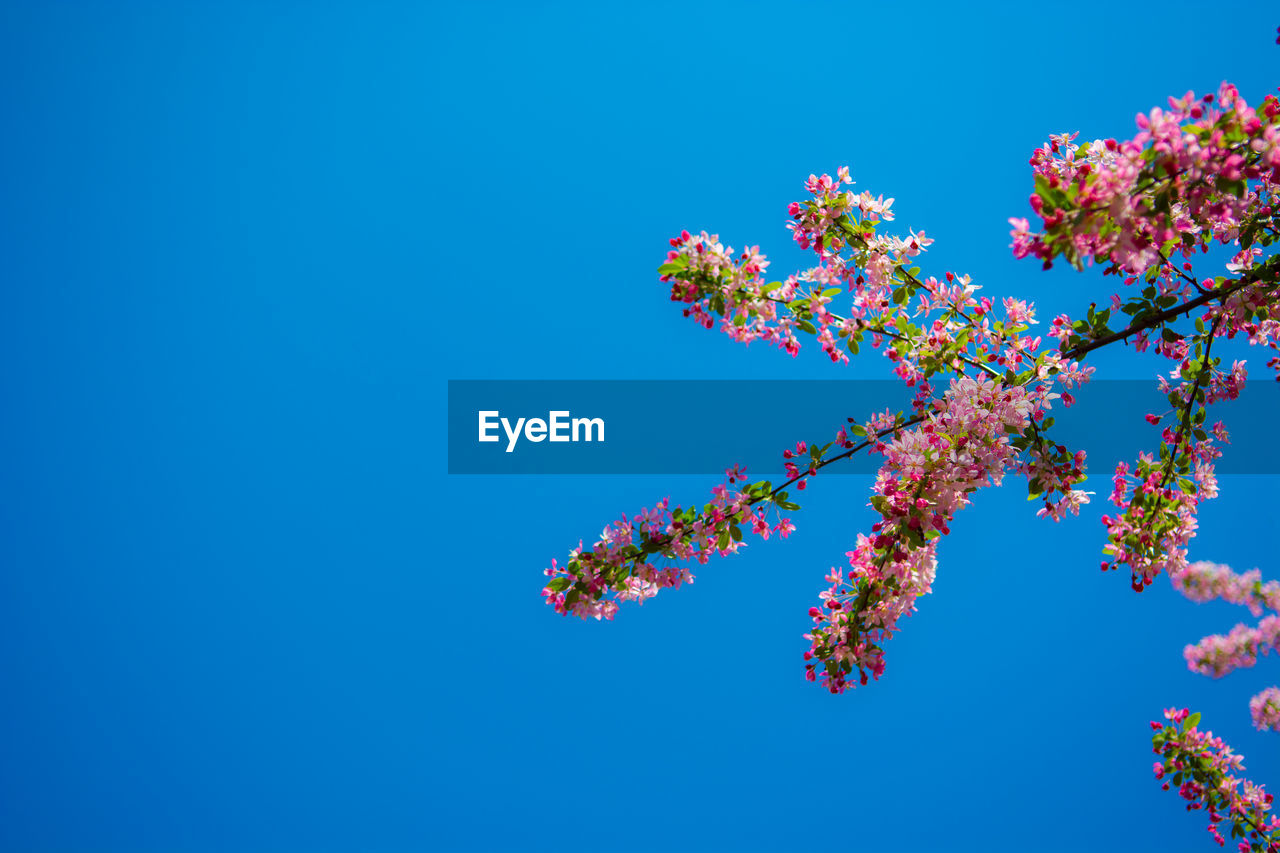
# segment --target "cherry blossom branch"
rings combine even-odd
[[[1186,401],[1182,408],[1179,424],[1170,443],[1174,448],[1166,461],[1164,474],[1159,488],[1166,488],[1173,474],[1176,461],[1179,457],[1179,452],[1187,442],[1196,404],[1204,399],[1203,387],[1207,384],[1213,372],[1216,363],[1211,359],[1211,351],[1214,340],[1222,321],[1222,317],[1216,317],[1205,339],[1204,354],[1196,371],[1196,375],[1186,396]]]
[[[753,532],[767,539],[772,532],[786,536],[795,528],[786,517],[771,527],[762,515],[750,511],[759,504],[770,503],[785,511],[800,508],[789,501],[787,489],[794,485],[803,489],[808,478],[831,465],[883,443],[883,439],[924,421],[924,414],[909,418],[883,416],[871,430],[854,426],[870,437],[855,444],[842,429],[836,441],[822,447],[814,446],[806,469],[802,471],[792,462],[787,465],[797,473],[776,486],[763,480],[735,493],[719,485],[713,492],[713,500],[701,512],[691,509],[669,511],[667,500],[633,518],[615,522],[591,550],[576,549],[567,564],[559,567],[555,560],[545,574],[552,579],[544,587],[544,597],[561,613],[612,619],[619,601],[647,599],[664,587],[675,587],[693,580],[687,569],[657,568],[650,563],[651,556],[706,562],[712,554],[727,555],[736,552],[743,542],[740,526],[750,515]],[[786,451],[787,458],[808,453],[809,447],[801,442],[796,454]],[[737,467],[728,471],[730,485],[742,474]],[[830,456],[824,454],[836,443],[842,451]]]
[[[1187,341],[1169,325],[1202,309],[1196,328],[1211,320],[1205,350],[1222,329],[1276,349],[1280,323],[1269,315],[1278,268],[1274,256],[1255,266],[1254,260],[1277,233],[1272,223],[1275,180],[1280,176],[1280,101],[1268,98],[1259,114],[1226,85],[1216,97],[1170,99],[1170,110],[1139,117],[1140,133],[1133,140],[1078,147],[1058,136],[1031,160],[1037,183],[1031,206],[1044,221],[1044,232],[1032,234],[1024,220],[1012,220],[1015,256],[1066,257],[1077,267],[1094,258],[1147,283],[1139,298],[1112,297],[1111,307],[1074,322],[1062,314],[1051,324],[1057,350],[1041,350],[1041,338],[1025,335],[1035,318],[1031,305],[1006,297],[1003,320],[994,318],[992,300],[976,297],[967,276],[923,277],[909,262],[932,242],[921,233],[902,238],[877,234],[879,224],[893,220],[892,199],[852,193],[847,168],[805,182],[812,197],[789,207],[795,241],[817,253],[819,265],[775,282],[764,281],[768,260],[753,246],[737,257],[712,235],[681,233],[658,272],[685,314],[746,344],[760,339],[796,355],[800,331],[814,336],[831,360],[845,363],[867,334],[894,364],[894,372],[914,389],[914,418],[887,415],[838,433],[835,441],[785,452],[789,479],[777,488],[766,480],[735,491],[719,485],[703,510],[658,507],[614,523],[590,550],[574,550],[566,567],[551,566],[546,594],[559,612],[611,619],[617,601],[639,600],[693,578],[687,569],[651,567],[649,557],[706,562],[711,554],[736,553],[746,521],[759,536],[789,533],[789,519],[769,524],[762,508],[795,509],[784,490],[860,449],[885,455],[870,502],[881,518],[849,554],[851,572],[831,571],[822,609],[814,608],[808,674],[839,693],[855,670],[863,682],[883,669],[882,645],[932,582],[936,542],[972,491],[1013,471],[1028,477],[1029,490],[1056,520],[1088,499],[1074,486],[1083,479],[1084,457],[1048,440],[1050,402],[1090,377],[1078,360],[1110,344],[1130,341],[1144,351],[1151,329],[1163,330],[1154,347],[1196,380],[1182,387],[1182,422],[1161,447],[1161,466],[1145,454],[1132,473],[1119,466],[1113,498],[1125,511],[1118,519],[1105,518],[1112,564],[1130,565],[1139,590],[1161,569],[1182,567],[1197,503],[1215,493],[1211,461],[1218,453],[1201,427],[1205,408],[1192,405],[1238,394],[1244,370],[1221,375],[1209,353],[1192,359]],[[1243,247],[1227,267],[1239,278],[1200,283],[1168,260],[1174,248],[1186,255],[1216,239]],[[833,314],[827,304],[847,292],[853,311]],[[1112,308],[1131,316],[1127,326],[1113,331],[1108,324]],[[939,398],[930,383],[939,375],[954,377]],[[874,436],[857,445],[858,428]],[[743,473],[728,471],[731,486]],[[965,376],[971,367],[983,381]]]
[[[1260,292],[1270,292],[1280,285],[1274,278],[1280,269],[1280,254],[1269,259],[1267,263],[1252,273],[1228,285],[1224,285],[1205,291],[1196,297],[1173,307],[1158,311],[1122,329],[1108,332],[1094,339],[1071,345],[1063,351],[1065,357],[1078,360],[1093,351],[1147,330],[1162,326],[1171,320],[1188,315],[1196,309],[1216,300],[1220,301],[1266,279],[1272,279],[1266,287],[1260,288]]]
[[[1244,769],[1243,760],[1220,738],[1198,729],[1201,714],[1172,708],[1164,712],[1166,723],[1151,721],[1153,752],[1162,758],[1153,765],[1155,776],[1165,791],[1177,784],[1179,795],[1188,802],[1187,810],[1204,810],[1209,818],[1208,830],[1220,846],[1226,844],[1220,828],[1229,822],[1231,838],[1240,840],[1239,849],[1244,853],[1277,853],[1280,849],[1280,818],[1270,812],[1274,798],[1261,787],[1237,775]]]

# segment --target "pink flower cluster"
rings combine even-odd
[[[1169,574],[1175,589],[1196,603],[1217,599],[1247,607],[1256,618],[1265,610],[1273,611],[1253,626],[1238,624],[1226,635],[1214,634],[1184,648],[1188,669],[1217,679],[1237,669],[1255,666],[1260,656],[1280,647],[1280,581],[1263,582],[1258,569],[1238,574],[1227,566],[1199,560]],[[1275,716],[1280,710],[1275,700],[1280,697],[1280,689],[1271,686],[1254,697],[1249,705],[1257,728],[1275,728]]]
[[[670,509],[668,498],[632,517],[624,516],[608,526],[588,551],[580,543],[563,566],[553,559],[542,594],[549,605],[562,615],[572,614],[582,618],[613,619],[621,602],[634,601],[641,604],[665,588],[676,588],[695,579],[688,566],[652,564],[650,560],[661,559],[707,563],[712,555],[728,556],[744,546],[742,524],[764,540],[774,532],[785,538],[796,528],[787,517],[770,523],[765,507],[791,508],[785,491],[775,491],[767,480],[738,491],[721,484],[714,487],[712,500],[701,508]],[[740,465],[725,471],[729,483],[736,483],[746,472]]]
[[[1280,730],[1280,689],[1274,686],[1265,689],[1251,699],[1249,704],[1254,726],[1260,730]]]
[[[1261,619],[1257,626],[1237,625],[1226,635],[1216,634],[1205,637],[1198,643],[1186,646],[1184,656],[1190,670],[1216,678],[1221,677],[1237,669],[1255,666],[1259,656],[1277,648],[1277,644],[1280,640],[1280,615],[1272,614]]]
[[[756,245],[735,258],[733,247],[724,246],[717,236],[704,231],[696,236],[684,230],[679,237],[670,239],[671,249],[664,264],[659,267],[660,280],[671,284],[671,300],[688,305],[682,312],[709,330],[715,325],[715,316],[720,316],[722,330],[744,344],[760,338],[794,355],[799,351],[795,319],[778,315],[778,304],[792,301],[795,294],[795,284],[766,283],[763,274],[769,263]]]
[[[1034,255],[1049,264],[1060,254],[1077,266],[1090,259],[1107,260],[1136,275],[1162,260],[1160,246],[1177,242],[1186,254],[1214,240],[1235,240],[1255,211],[1274,205],[1280,177],[1280,101],[1268,95],[1259,111],[1249,107],[1233,86],[1224,83],[1217,95],[1170,97],[1168,110],[1159,108],[1137,116],[1138,134],[1130,141],[1099,140],[1082,147],[1072,144],[1075,134],[1056,136],[1029,161],[1038,180],[1030,203],[1042,222],[1042,232],[1032,233],[1025,219],[1010,219],[1016,256]]]
[[[1261,579],[1261,572],[1256,568],[1243,573],[1236,573],[1228,566],[1207,561],[1198,561],[1188,565],[1185,569],[1170,576],[1171,582],[1183,595],[1194,602],[1201,603],[1216,599],[1247,607],[1255,617],[1261,616],[1264,608],[1280,612],[1280,581],[1271,580],[1264,583]]]
[[[1184,340],[1166,341],[1158,352],[1178,362],[1171,378],[1183,380],[1175,387],[1161,376],[1160,387],[1171,404],[1170,412],[1146,415],[1147,422],[1162,427],[1159,456],[1143,452],[1133,466],[1123,462],[1116,467],[1111,500],[1121,511],[1115,516],[1102,516],[1108,531],[1108,543],[1103,550],[1111,559],[1102,563],[1103,571],[1124,566],[1131,571],[1133,589],[1140,592],[1162,571],[1181,573],[1186,567],[1187,546],[1197,530],[1196,513],[1200,503],[1217,495],[1214,461],[1222,454],[1215,441],[1228,442],[1228,433],[1221,422],[1206,430],[1207,405],[1238,397],[1246,376],[1243,362],[1236,361],[1229,373],[1220,369],[1220,359],[1210,356],[1215,337],[1226,334],[1224,316],[1210,308],[1208,326],[1198,320],[1198,333],[1202,336],[1191,349]]]
[[[1111,558],[1100,563],[1103,572],[1124,566],[1131,571],[1133,590],[1140,592],[1162,571],[1177,573],[1185,567],[1188,547],[1198,528],[1196,513],[1200,502],[1217,494],[1212,461],[1221,452],[1208,441],[1196,443],[1188,457],[1194,461],[1191,477],[1181,476],[1174,481],[1175,466],[1159,462],[1149,453],[1141,453],[1132,470],[1124,461],[1118,464],[1113,480],[1112,502],[1123,511],[1114,516],[1104,515],[1101,520],[1108,530],[1108,542],[1103,552]]]
[[[809,609],[815,627],[806,636],[812,645],[806,654],[808,679],[818,680],[834,694],[853,686],[852,675],[856,669],[858,684],[880,676],[884,670],[883,642],[893,636],[900,618],[914,611],[916,598],[930,591],[936,568],[935,545],[956,513],[969,503],[969,494],[986,484],[998,485],[1008,470],[1032,464],[1020,461],[1020,451],[1010,439],[1030,429],[1033,419],[1049,405],[1047,385],[1031,389],[961,376],[953,380],[945,393],[924,416],[923,423],[873,447],[886,458],[876,479],[871,502],[880,515],[869,536],[859,535],[856,548],[848,553],[849,571],[833,569],[826,579],[830,585],[820,596],[823,605]],[[1070,499],[1078,506],[1083,494]]]
[[[1242,757],[1234,753],[1228,745],[1210,732],[1197,729],[1201,714],[1192,714],[1185,709],[1167,709],[1164,713],[1167,724],[1152,720],[1153,751],[1162,758],[1154,764],[1154,773],[1164,791],[1178,785],[1178,793],[1187,803],[1187,811],[1204,810],[1209,818],[1208,830],[1220,846],[1226,844],[1221,828],[1227,823],[1241,853],[1277,853],[1280,849],[1280,817],[1271,814],[1273,798],[1264,788],[1238,775],[1244,769]]]

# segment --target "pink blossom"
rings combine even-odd
[[[1261,730],[1273,730],[1280,731],[1280,688],[1272,686],[1265,689],[1253,697],[1250,701],[1250,710],[1255,727]]]

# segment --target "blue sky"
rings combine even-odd
[[[557,618],[539,603],[540,569],[616,515],[662,498],[700,499],[712,483],[704,477],[451,477],[445,474],[445,380],[492,378],[816,378],[884,376],[874,356],[840,370],[809,349],[797,359],[698,330],[672,306],[653,272],[672,233],[708,228],[735,246],[760,244],[782,272],[807,263],[782,226],[805,176],[849,164],[860,187],[896,197],[897,223],[934,236],[927,268],[968,272],[992,294],[1035,298],[1044,317],[1102,296],[1099,275],[1044,272],[1009,255],[1006,217],[1026,214],[1029,152],[1051,132],[1078,128],[1085,138],[1130,134],[1134,112],[1229,78],[1255,103],[1275,87],[1279,56],[1269,4],[1215,3],[1212,27],[1197,4],[961,8],[951,4],[695,5],[127,4],[22,3],[0,9],[2,229],[0,529],[0,849],[24,851],[496,851],[807,850],[819,845],[868,851],[1206,849],[1213,841],[1151,777],[1147,721],[1168,704],[1190,705],[1244,754],[1254,777],[1280,789],[1280,740],[1249,728],[1247,697],[1280,679],[1275,660],[1216,682],[1185,671],[1181,647],[1246,615],[1226,605],[1191,605],[1163,584],[1137,597],[1122,576],[1098,573],[1101,505],[1060,527],[1036,520],[1017,487],[979,494],[943,546],[936,590],[888,648],[889,671],[877,685],[835,699],[803,681],[805,611],[868,518],[865,477],[830,478],[811,487],[794,537],[703,568],[696,583],[600,626]],[[1272,555],[1275,476],[1235,476],[1204,510],[1194,554],[1280,577]],[[1108,378],[1151,377],[1154,364],[1108,355],[1097,362]]]

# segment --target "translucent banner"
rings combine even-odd
[[[860,422],[877,413],[907,409],[911,397],[907,388],[894,381],[847,380],[450,380],[448,384],[448,473],[453,474],[717,474],[738,463],[761,475],[782,471],[782,452],[799,441],[826,444],[851,417]],[[1070,408],[1055,400],[1051,438],[1073,450],[1087,450],[1091,476],[1108,475],[1116,463],[1159,448],[1161,427],[1149,425],[1144,415],[1165,413],[1171,407],[1154,380],[1096,381],[1074,391],[1076,403]],[[1217,465],[1219,474],[1280,474],[1280,453],[1274,428],[1280,415],[1280,389],[1275,382],[1258,381],[1248,384],[1239,399],[1209,406],[1209,424],[1222,419],[1231,436]],[[874,473],[880,457],[863,453],[823,470],[823,475]]]

